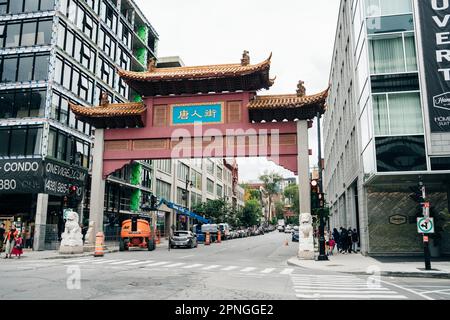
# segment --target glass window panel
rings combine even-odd
[[[380,0],[381,12],[382,15],[391,15],[405,13],[411,13],[412,11],[412,4],[411,0]]]
[[[75,128],[76,124],[76,120],[75,116],[73,112],[69,111],[69,126],[73,128]]]
[[[55,130],[51,129],[49,132],[48,141],[48,148],[47,150],[48,156],[54,157],[55,159],[56,155],[56,138],[57,134]]]
[[[17,113],[17,117],[21,118],[24,117],[28,117],[29,115],[29,105],[30,97],[29,92],[17,92],[15,95],[15,109]]]
[[[389,106],[391,129],[391,134],[395,135],[408,134],[422,134],[424,130],[423,129],[422,113],[419,93],[404,93],[400,94],[389,94]]]
[[[379,136],[380,135],[389,135],[389,119],[386,95],[373,95],[373,109],[374,119],[375,135]]]
[[[26,128],[16,128],[11,132],[11,136],[10,155],[13,156],[23,156],[25,152],[25,148],[26,138],[27,131]]]
[[[80,39],[79,38],[75,38],[75,44],[74,53],[74,57],[77,61],[81,61],[80,59],[82,47],[82,43]]]
[[[74,69],[72,73],[72,91],[77,94],[78,94],[79,83],[79,79],[80,75],[78,71]]]
[[[35,45],[36,32],[37,22],[28,22],[23,24],[21,46],[30,46]]]
[[[67,153],[67,149],[66,151],[67,145],[67,138],[65,134],[60,133],[58,134],[57,151],[56,158],[61,160],[66,161]]]
[[[54,0],[41,0],[40,9],[41,11],[48,10],[53,10],[54,8]]]
[[[7,3],[0,3],[0,14],[3,14],[7,13]]]
[[[52,20],[49,20],[45,21],[40,21],[38,25],[37,44],[50,44],[51,40],[52,32],[52,26],[53,22]]]
[[[59,58],[57,58],[55,68],[55,79],[57,82],[61,84],[62,83],[61,80],[63,67],[63,63],[61,59]]]
[[[43,91],[32,91],[31,95],[30,106],[30,116],[33,117],[44,117],[45,115],[46,95],[46,91],[41,90]]]
[[[58,35],[57,44],[60,48],[64,49],[65,33],[65,26],[64,26],[60,24],[58,26]]]
[[[49,55],[44,55],[42,56],[36,56],[35,62],[34,79],[35,80],[39,81],[40,80],[46,80],[49,78],[48,77]]]
[[[65,51],[71,55],[73,55],[73,48],[74,36],[72,32],[68,31],[67,32],[66,46]]]
[[[422,171],[427,170],[425,151],[424,136],[408,136],[406,137],[390,137],[376,138],[376,146],[377,164],[378,172]]]
[[[21,82],[24,81],[30,81],[34,78],[32,77],[33,67],[33,56],[29,56],[31,57],[20,57],[18,65],[18,76],[17,81]]]
[[[5,128],[0,128],[0,156],[8,156],[8,152],[10,135],[10,130]],[[1,110],[0,113],[1,115]]]
[[[23,0],[10,0],[9,3],[10,8],[9,9],[10,13],[21,13],[23,9]]]
[[[50,116],[51,118],[56,120],[58,119],[59,107],[60,96],[58,94],[54,93],[53,93],[52,97],[51,108]]]
[[[39,7],[39,0],[25,0],[24,11],[25,12],[33,12],[38,11]],[[16,1],[18,0],[14,0],[12,1]]]
[[[370,40],[370,46],[369,50],[370,56],[370,62],[371,72],[374,74],[385,73],[402,72],[406,71],[405,68],[405,60],[404,55],[403,40],[401,35],[393,35],[395,36],[383,37],[375,37]]]
[[[37,128],[29,128],[28,131],[27,141],[26,150],[26,155],[38,155],[40,154],[40,150],[41,140],[42,130]]]
[[[59,119],[61,123],[67,123],[69,109],[68,107],[68,103],[66,99],[64,98],[61,99],[60,110],[60,119]]]
[[[406,61],[407,71],[417,71],[418,69],[417,63],[416,50],[414,34],[405,34],[405,45]]]
[[[63,14],[67,16],[67,10],[68,4],[68,0],[60,0],[59,7],[60,10]]]
[[[14,110],[13,111],[14,105],[14,93],[12,92],[1,92],[0,95],[0,119],[5,118],[11,118],[13,114]]]
[[[16,81],[17,61],[18,61],[17,57],[8,57],[3,60],[2,81],[3,82],[12,82]]]
[[[6,38],[5,47],[15,47],[19,46],[20,36],[20,24],[9,24],[7,25],[6,34]]]
[[[71,78],[71,70],[72,72],[71,66],[66,63],[64,65],[63,83],[63,85],[67,90],[71,90],[70,84]]]

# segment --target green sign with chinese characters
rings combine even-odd
[[[175,105],[171,106],[171,113],[172,125],[185,125],[194,124],[198,122],[205,124],[223,123],[223,103],[206,103],[204,104]]]

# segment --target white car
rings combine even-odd
[[[284,232],[287,233],[292,233],[293,229],[289,226],[287,227],[286,228]]]

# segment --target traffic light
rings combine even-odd
[[[68,190],[69,192],[68,196],[67,197],[67,204],[68,208],[72,208],[74,209],[78,207],[78,201],[77,196],[78,186],[74,185],[70,185]]]
[[[314,179],[312,180],[311,181],[311,209],[316,209],[320,207],[319,199],[319,195],[320,193],[318,180]]]

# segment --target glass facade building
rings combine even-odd
[[[361,239],[360,248],[363,253],[375,255],[394,254],[419,254],[424,250],[416,228],[416,216],[422,214],[419,205],[410,199],[411,188],[417,188],[420,178],[424,181],[435,214],[449,207],[449,183],[450,169],[448,159],[450,152],[442,153],[437,158],[430,144],[430,132],[427,123],[425,101],[423,60],[419,28],[418,2],[414,0],[342,0],[340,8],[330,79],[331,87],[328,101],[329,109],[324,117],[325,161],[324,188],[333,213],[329,227],[357,228]],[[399,225],[390,222],[395,215],[403,216],[406,223]],[[450,140],[442,141],[450,146]],[[444,251],[450,252],[450,248],[443,248]]]
[[[116,75],[115,67],[136,71],[146,70],[147,60],[156,56],[158,35],[137,6],[132,0],[0,0],[0,160],[2,164],[17,161],[37,161],[54,163],[66,169],[86,173],[86,180],[81,187],[88,192],[92,141],[92,128],[88,124],[78,121],[68,107],[69,102],[91,106],[98,105],[101,92],[107,92],[110,102],[122,102],[141,99]],[[36,214],[36,204],[41,196],[46,201],[48,209],[47,225],[56,225],[60,234],[63,202],[68,187],[73,181],[62,179],[55,191],[50,192],[48,188],[32,190],[0,190],[0,220],[19,221],[23,228],[34,229]],[[27,199],[26,204],[16,205],[15,197]],[[42,176],[43,184],[48,183],[46,177]],[[86,212],[89,201],[84,202]]]

